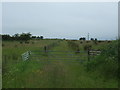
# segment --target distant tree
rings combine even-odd
[[[12,40],[11,36],[7,34],[3,35],[2,36],[2,40]]]
[[[40,36],[40,39],[43,39],[43,36]]]
[[[39,35],[38,37],[37,35],[37,39],[40,39]]]
[[[97,41],[97,38],[95,38],[95,41]]]
[[[36,39],[37,37],[36,36],[32,36],[32,39]]]
[[[2,40],[22,40],[26,41],[31,39],[31,35],[32,34],[28,33],[17,34],[19,33],[12,35],[14,36],[7,35],[9,34],[2,35]]]
[[[97,46],[97,38],[95,38],[94,42]]]
[[[95,38],[91,38],[91,41],[95,40],[93,39]]]
[[[20,39],[20,35],[18,33],[16,34],[15,34],[12,36],[13,40],[19,40]]]
[[[81,37],[81,38],[78,39],[80,40],[86,40],[86,38],[85,37]]]
[[[22,40],[26,41],[31,39],[31,34],[29,33],[24,33],[20,34],[20,40]]]
[[[84,38],[79,38],[79,40],[82,40]]]
[[[86,40],[85,36],[84,38],[83,36],[83,40]]]

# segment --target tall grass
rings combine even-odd
[[[105,78],[110,78],[108,79],[112,78],[116,78],[117,80],[118,76],[118,41],[114,41],[116,42],[112,42],[111,44],[107,45],[102,48],[102,52],[100,56],[97,56],[89,62],[88,63],[89,70],[93,72],[93,71],[98,72]]]
[[[68,41],[61,41],[59,44],[61,45],[52,45],[52,43],[55,43],[59,41],[55,40],[39,40],[33,41],[32,39],[29,44],[25,44],[25,43],[20,44],[19,42],[2,42],[4,43],[3,52],[3,62],[6,60],[6,63],[2,64],[6,67],[3,67],[5,72],[3,76],[3,88],[38,88],[42,87],[49,88],[56,88],[54,87],[63,88],[70,88],[68,87],[75,88],[87,88],[110,87],[116,87],[116,83],[109,81],[104,82],[102,78],[98,76],[107,76],[107,72],[110,72],[108,73],[112,75],[108,77],[114,77],[112,70],[116,70],[116,63],[111,63],[111,61],[116,61],[114,60],[106,60],[107,63],[105,63],[104,59],[107,58],[107,54],[100,55],[102,56],[95,57],[95,59],[90,61],[88,65],[89,65],[90,68],[89,69],[90,72],[86,72],[85,70],[86,66],[84,66],[84,63],[76,62],[67,62],[71,60],[69,60],[65,62],[64,60],[57,60],[57,58],[71,58],[66,54],[70,54],[69,53],[63,52],[62,53],[56,52],[51,52],[47,54],[51,55],[50,54],[54,56],[50,57],[54,59],[57,61],[47,61],[51,58],[46,56],[34,57],[29,60],[30,61],[23,62],[21,58],[20,59],[21,54],[29,50],[34,50],[32,51],[39,50],[44,50],[44,46],[50,45],[53,48],[50,48],[50,50],[57,51],[76,51],[76,46],[78,49],[78,47],[82,50],[84,50],[84,44],[82,45],[78,45],[81,43],[76,43],[79,41],[72,41],[68,43]],[[73,52],[69,52],[77,57],[78,56],[80,56],[80,59],[86,60],[87,61],[86,53],[73,54],[75,53]],[[106,50],[108,46],[107,46],[102,50],[106,51],[108,50]],[[41,61],[40,58],[47,59]],[[99,44],[95,47],[98,48]],[[14,63],[17,61],[18,61],[18,63]],[[115,66],[113,68],[112,64],[113,65]],[[5,56],[6,57],[8,58],[5,59]],[[107,64],[109,65],[111,66],[107,66]],[[109,51],[108,55],[110,53]],[[112,69],[108,69],[111,68],[112,67]],[[105,69],[105,70],[102,69],[106,68]],[[107,80],[106,77],[105,80]],[[30,43],[33,42],[35,43]],[[107,62],[110,61],[109,63]]]
[[[2,65],[3,73],[3,74],[11,69],[12,66],[14,66],[14,64],[22,62],[21,54],[27,51],[38,50],[39,51],[40,50],[44,50],[43,47],[52,43],[54,43],[58,40],[32,40],[31,42],[30,40],[28,44],[25,43],[21,44],[19,43],[21,42],[15,41],[5,41],[1,42],[5,45],[2,47],[2,61],[3,67]],[[31,43],[34,42],[34,44]]]
[[[68,42],[68,46],[74,50],[75,51],[77,51],[79,49],[79,45],[74,41],[66,41]]]

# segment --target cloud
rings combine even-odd
[[[115,3],[95,3],[89,2],[91,3],[3,3],[3,32],[12,34],[22,32],[30,32],[34,34],[35,35],[42,35],[48,37],[56,37],[61,38],[65,37],[69,38],[73,38],[77,39],[82,36],[87,36],[88,31],[89,32],[91,37],[95,37],[101,39],[115,39],[114,37],[118,36],[117,35],[117,21],[118,17],[117,8],[117,2]]]

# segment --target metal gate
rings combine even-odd
[[[42,63],[43,62],[44,64],[47,60],[47,62],[56,61],[72,62],[81,62],[81,63],[87,60],[88,58],[88,53],[84,51],[31,51],[30,60],[32,60],[36,61],[36,60],[41,62]]]

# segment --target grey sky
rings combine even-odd
[[[3,21],[2,23],[3,29],[2,33],[4,34],[8,34],[12,35],[16,33],[29,32],[30,32],[34,35],[42,35],[46,38],[62,38],[77,39],[83,36],[87,37],[87,33],[90,33],[90,37],[101,39],[115,39],[118,34],[118,7],[117,2],[105,3],[106,2],[100,3],[92,2],[82,3],[84,2],[72,3],[64,3],[66,2],[61,3],[57,3],[53,2],[45,3],[40,2],[38,3],[33,3],[26,2],[28,3],[23,2],[25,3],[3,3],[2,9],[2,13],[3,17],[2,16]]]

